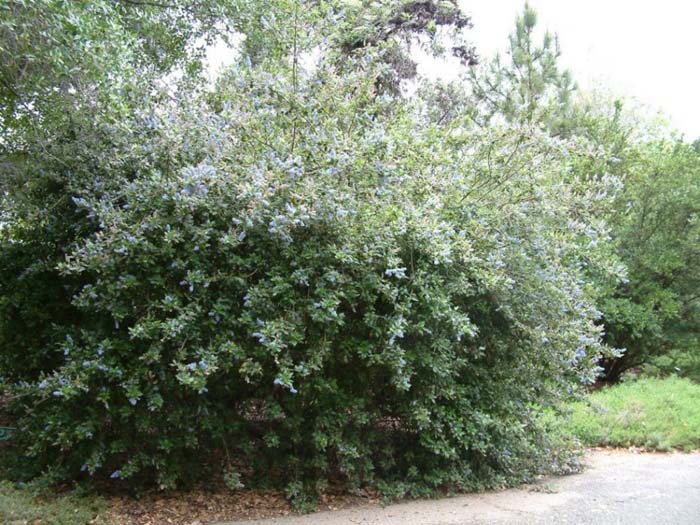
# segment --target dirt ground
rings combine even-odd
[[[137,500],[127,497],[114,497],[108,500],[108,510],[103,521],[95,521],[96,525],[105,521],[111,525],[203,525],[222,522],[226,520],[235,520],[251,523],[255,520],[262,520],[293,515],[294,511],[282,494],[277,492],[242,491],[232,492],[226,489],[217,492],[196,490],[165,495],[159,494],[147,495]],[[333,511],[370,505],[378,505],[379,499],[373,493],[356,496],[331,491],[321,497],[319,512]]]

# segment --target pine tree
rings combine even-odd
[[[509,49],[505,60],[499,54],[482,68],[471,69],[470,76],[474,98],[479,110],[479,122],[486,124],[497,115],[509,122],[518,122],[530,125],[539,121],[550,127],[555,127],[570,105],[571,94],[576,88],[569,72],[560,68],[559,59],[561,53],[557,36],[546,31],[540,45],[535,42],[536,12],[526,3],[523,13],[516,18],[515,32],[509,36]]]

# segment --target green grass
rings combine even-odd
[[[55,496],[45,496],[40,490],[29,487],[18,489],[13,483],[6,481],[0,481],[0,523],[8,525],[83,525],[101,523],[101,521],[95,521],[95,517],[104,509],[104,503],[98,498],[81,497],[74,494],[70,494]]]
[[[623,447],[636,446],[651,450],[667,451],[678,449],[687,451],[700,449],[700,385],[678,377],[672,377],[665,379],[642,379],[609,387],[590,394],[586,400],[573,404],[570,425],[573,432],[586,446],[616,446]]]

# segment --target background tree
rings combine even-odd
[[[475,48],[467,40],[466,31],[472,27],[471,18],[462,11],[456,0],[439,1],[429,0],[396,0],[387,2],[362,1],[348,4],[349,13],[341,30],[335,33],[333,46],[340,51],[341,65],[343,56],[351,56],[359,51],[366,53],[369,49],[376,52],[387,68],[379,80],[378,88],[396,95],[400,93],[402,81],[416,78],[417,64],[412,55],[416,46],[421,45],[435,56],[455,56],[465,67],[478,63]]]
[[[615,380],[626,370],[649,362],[656,356],[684,352],[697,355],[698,289],[700,273],[697,254],[700,231],[698,221],[700,190],[700,158],[692,146],[677,140],[639,143],[627,156],[625,188],[618,198],[615,214],[610,219],[618,253],[628,268],[628,281],[618,287],[602,303],[608,342],[627,351],[619,358],[605,362],[605,378]]]
[[[560,121],[566,117],[567,110],[571,103],[571,97],[576,88],[569,72],[561,69],[558,62],[561,54],[557,36],[545,31],[541,44],[535,43],[536,12],[526,3],[522,14],[516,18],[515,30],[509,37],[509,47],[506,61],[499,55],[485,63],[483,67],[472,69],[469,76],[470,83],[475,103],[478,109],[477,115],[482,125],[488,125],[496,115],[510,122],[520,122],[526,124],[544,125],[555,131]]]
[[[73,94],[89,90],[96,94],[127,88],[124,84],[132,75],[138,75],[142,84],[155,74],[164,74],[176,68],[199,67],[206,46],[219,36],[227,37],[241,21],[241,7],[237,1],[182,1],[152,2],[133,0],[105,1],[11,0],[0,6],[0,96],[5,127],[50,113],[53,104],[60,105]]]

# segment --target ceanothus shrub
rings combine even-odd
[[[293,87],[286,76],[235,69],[214,94],[186,102],[152,112],[142,123],[150,130],[134,148],[133,163],[104,174],[104,182],[70,179],[71,212],[93,230],[68,244],[58,278],[79,284],[70,306],[82,313],[79,321],[50,333],[60,362],[14,387],[21,426],[15,440],[34,468],[61,480],[93,476],[134,484],[154,481],[164,489],[214,474],[239,484],[281,486],[299,504],[330,480],[341,480],[350,487],[377,486],[389,495],[422,494],[440,488],[473,488],[519,481],[545,469],[566,468],[539,419],[540,409],[594,376],[600,345],[595,312],[581,278],[583,265],[600,263],[581,238],[606,236],[603,226],[588,223],[588,201],[602,192],[562,176],[571,145],[512,130],[485,132],[441,128],[422,123],[414,106],[375,96],[372,69],[341,79],[323,68]]]

